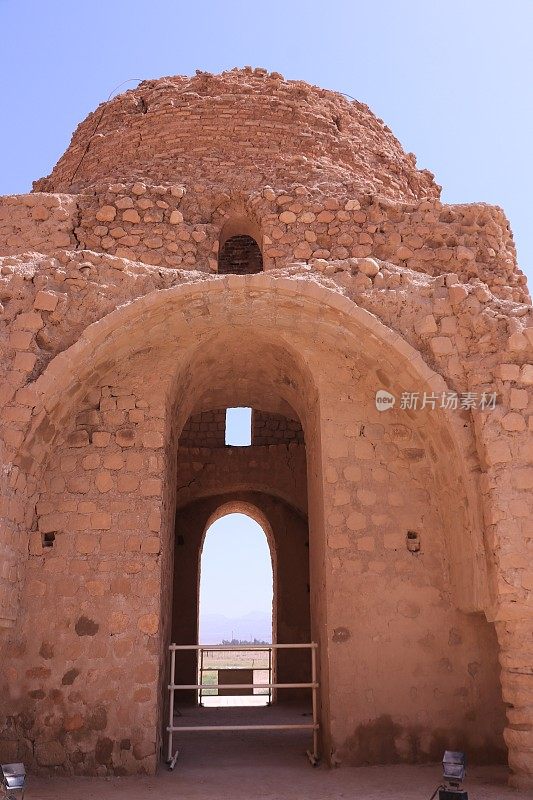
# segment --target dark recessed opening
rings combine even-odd
[[[260,249],[255,239],[248,235],[236,235],[227,239],[219,251],[218,268],[218,272],[224,274],[253,274],[263,271],[263,261]]]
[[[420,535],[418,532],[412,531],[407,531],[406,537],[406,541],[407,549],[413,553],[417,553],[421,550]]]
[[[55,540],[55,532],[48,532],[43,534],[42,535],[42,548],[48,548],[53,547]]]

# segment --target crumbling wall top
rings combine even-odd
[[[79,191],[104,178],[125,181],[139,179],[155,182],[182,180],[208,182],[236,190],[271,185],[279,188],[299,184],[331,190],[340,189],[408,201],[439,197],[439,189],[428,170],[417,170],[415,156],[406,153],[387,126],[365,105],[337,93],[259,69],[244,68],[215,75],[198,71],[194,77],[179,76],[143,81],[138,87],[102,104],[77,127],[70,145],[50,175],[34,183],[37,191]]]

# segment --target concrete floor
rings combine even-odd
[[[311,767],[305,755],[311,737],[306,731],[274,732],[250,732],[185,733],[176,735],[176,743],[181,752],[174,772],[169,772],[163,765],[155,777],[99,778],[46,778],[29,776],[26,800],[169,800],[173,798],[184,800],[429,800],[441,776],[440,764],[415,766],[406,765],[331,769]],[[302,709],[273,707],[269,708],[184,709],[176,724],[221,724],[263,722],[310,722],[310,717]],[[470,800],[502,800],[519,796],[506,786],[507,770],[501,767],[469,768],[467,786]]]

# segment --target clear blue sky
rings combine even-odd
[[[205,614],[221,614],[233,618],[245,616],[253,612],[271,613],[273,584],[271,556],[265,533],[257,522],[242,514],[232,513],[216,521],[208,530],[205,539],[201,562],[200,605],[200,617]]]
[[[47,174],[67,146],[75,126],[124,80],[193,73],[196,68],[213,72],[244,65],[260,66],[325,87],[339,90],[367,103],[391,128],[407,150],[416,153],[419,166],[429,168],[443,187],[444,202],[485,201],[503,206],[510,220],[518,247],[519,263],[533,281],[533,240],[531,195],[533,190],[533,0],[364,0],[271,0],[267,3],[240,0],[180,2],[176,0],[96,0],[89,2],[50,0],[0,0],[0,68],[2,96],[0,195],[28,191],[32,180]],[[232,606],[232,579],[223,593],[217,592],[221,614]],[[213,564],[238,546],[220,537]],[[263,590],[261,608],[268,607],[268,597]],[[243,575],[236,561],[232,577]],[[255,601],[240,613],[256,609]]]
[[[417,154],[419,165],[435,172],[446,202],[484,201],[504,206],[515,232],[521,266],[533,275],[533,237],[531,221],[531,192],[533,185],[533,4],[532,0],[366,0],[271,0],[267,4],[243,0],[180,2],[176,0],[95,0],[79,3],[56,0],[0,0],[2,108],[0,194],[28,191],[32,179],[46,175],[66,147],[77,123],[125,79],[192,73],[198,68],[214,72],[235,66],[261,66],[326,87],[343,91],[365,102],[390,126],[407,150]]]

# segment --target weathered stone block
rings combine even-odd
[[[58,295],[50,291],[42,290],[37,293],[33,306],[35,310],[40,310],[50,312],[54,312],[58,304],[59,299]]]
[[[98,221],[107,222],[113,221],[116,217],[117,211],[115,207],[110,205],[103,205],[96,213],[96,218]]]
[[[159,626],[159,620],[156,614],[151,613],[142,615],[138,620],[138,627],[141,632],[148,635],[154,635],[158,632]]]
[[[60,742],[56,740],[38,740],[35,745],[35,755],[38,765],[46,767],[54,767],[63,765],[66,760],[66,753],[64,748]]]
[[[430,339],[430,346],[435,356],[443,356],[452,354],[454,352],[454,348],[452,340],[449,337],[440,336]]]

